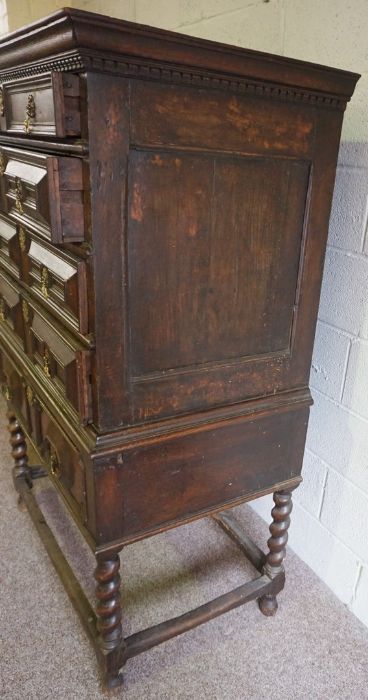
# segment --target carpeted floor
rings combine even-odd
[[[125,687],[115,694],[127,700],[268,700],[272,698],[287,700],[368,700],[368,631],[290,550],[286,562],[287,587],[280,597],[277,617],[267,619],[261,615],[255,603],[251,603],[129,661],[125,670]],[[27,514],[18,511],[11,481],[7,434],[3,418],[0,427],[1,561],[0,583],[1,599],[0,700],[93,700],[107,697],[100,691],[94,653]],[[127,548],[122,554],[122,594],[125,614],[124,625],[127,634],[193,607],[253,577],[254,573],[238,550],[213,521],[203,520]],[[70,561],[78,567],[79,576],[89,594],[93,596],[92,574],[94,563],[92,555],[66,517],[63,507],[52,489],[37,482],[38,497]],[[235,509],[236,516],[261,546],[267,538],[267,527],[247,505]]]

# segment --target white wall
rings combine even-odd
[[[331,223],[311,378],[311,384],[315,405],[312,411],[303,471],[304,483],[296,492],[290,539],[291,546],[304,559],[351,610],[368,626],[368,540],[367,531],[368,509],[368,237],[366,233],[368,196],[368,0],[179,0],[84,0],[69,5],[207,38],[353,70],[363,74],[345,118]],[[12,0],[7,3],[9,28],[13,29],[64,4],[34,0]],[[255,508],[269,520],[271,505],[269,497],[255,503]]]

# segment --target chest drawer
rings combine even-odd
[[[62,399],[66,399],[79,414],[82,424],[89,424],[92,420],[90,351],[84,347],[70,336],[63,333],[42,314],[31,302],[27,302],[27,331],[29,342],[29,352],[36,369],[57,391]]]
[[[64,253],[31,239],[28,251],[25,255],[26,259],[26,281],[33,293],[63,321],[68,323],[82,334],[88,334],[87,284],[86,273],[86,262],[78,260],[71,255]]]
[[[2,272],[0,272],[0,324],[4,324],[11,332],[14,342],[24,350],[26,350],[25,316],[27,316],[26,309],[26,303],[22,298],[18,287]]]
[[[81,455],[67,440],[61,430],[45,411],[38,398],[37,393],[33,387],[25,381],[17,368],[3,351],[0,355],[0,375],[1,391],[5,399],[10,403],[22,425],[33,442],[42,457],[50,475],[79,517],[85,518],[86,505],[85,468]]]
[[[0,129],[9,133],[64,137],[81,135],[80,94],[80,77],[74,74],[53,72],[47,75],[12,81],[2,85],[0,89]]]
[[[2,351],[0,358],[0,366],[1,388],[4,397],[6,401],[10,401],[16,412],[18,417],[29,436],[34,437],[33,427],[31,393],[30,387],[26,383],[17,369]]]
[[[0,151],[0,168],[1,186],[0,203],[3,213],[7,213],[12,220],[31,229],[56,244],[64,242],[79,242],[84,240],[85,229],[84,225],[83,164],[80,159],[71,157],[61,157],[32,153],[3,147]]]
[[[1,267],[23,281],[29,288],[35,297],[42,301],[64,324],[84,335],[88,333],[87,272],[86,262],[67,252],[41,241],[23,226],[14,223],[5,216],[0,214],[0,263]]]
[[[41,439],[39,447],[40,451],[50,475],[56,485],[62,492],[69,504],[75,512],[78,518],[84,522],[86,519],[86,498],[85,475],[85,465],[79,452],[71,445],[53,419],[42,409],[40,412],[40,435]]]
[[[8,220],[5,216],[0,214],[0,258],[1,266],[12,273],[18,276],[20,275],[21,263],[21,253],[19,245],[19,237],[18,228],[16,224]]]

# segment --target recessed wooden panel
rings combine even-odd
[[[214,90],[209,93],[205,90],[188,86],[182,86],[147,83],[140,81],[132,81],[131,94],[131,105],[132,143],[142,145],[170,145],[213,150],[221,150],[234,152],[263,154],[272,153],[299,156],[306,156],[311,153],[314,131],[314,114],[303,106],[279,103],[250,96],[227,94]]]
[[[216,363],[225,363],[261,355],[288,351],[296,294],[309,168],[309,163],[290,159],[216,156],[182,153],[132,151],[131,157],[129,220],[129,296],[131,327],[131,358],[133,374],[137,377],[152,373]]]

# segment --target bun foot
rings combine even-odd
[[[27,511],[27,507],[23,498],[21,495],[18,495],[17,502],[18,509],[22,512],[26,512]]]
[[[278,607],[276,596],[272,595],[265,595],[258,599],[258,604],[261,611],[263,615],[267,616],[273,616],[276,614]]]
[[[124,681],[123,677],[123,673],[119,673],[113,676],[106,676],[103,686],[103,690],[107,695],[111,696],[115,694],[114,691],[115,691],[122,686]]]

